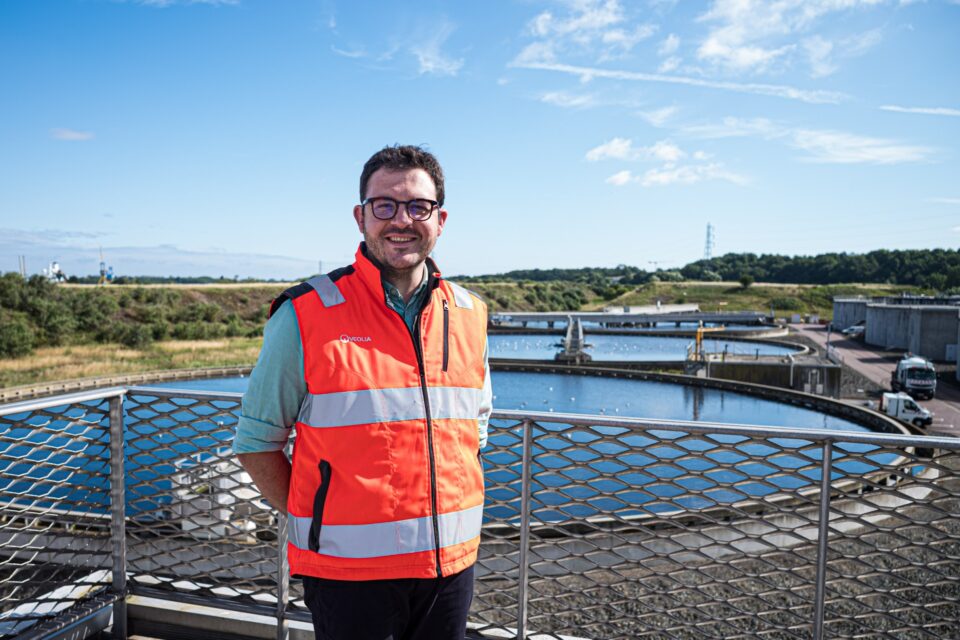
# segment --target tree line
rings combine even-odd
[[[960,293],[960,250],[948,249],[923,250],[877,250],[865,254],[829,253],[812,256],[788,256],[771,254],[733,253],[710,259],[692,262],[679,269],[650,271],[626,265],[609,268],[592,267],[576,269],[529,269],[489,275],[456,278],[466,282],[519,281],[566,281],[583,283],[599,289],[598,296],[607,293],[603,288],[618,285],[636,285],[659,281],[737,281],[751,277],[753,281],[788,284],[817,284],[824,285],[859,282],[864,283],[909,285],[946,293]]]
[[[72,288],[59,286],[38,275],[25,279],[13,272],[0,275],[0,357],[17,357],[29,354],[37,347],[97,343],[117,343],[133,348],[143,348],[158,340],[173,339],[189,340],[261,335],[266,318],[270,294],[264,294],[264,300],[249,299],[247,293],[235,291],[216,299],[214,291],[204,295],[168,288]]]

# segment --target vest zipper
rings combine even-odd
[[[443,299],[442,303],[443,309],[443,344],[442,367],[442,372],[447,372],[449,359],[449,343],[448,339],[449,327],[449,308],[447,299]]]
[[[428,390],[425,375],[425,367],[420,334],[420,324],[423,308],[422,306],[415,319],[415,328],[412,332],[407,328],[412,340],[418,364],[420,385],[425,407],[427,431],[431,487],[431,500],[432,520],[435,543],[435,555],[437,578],[443,577],[441,566],[437,486],[431,414]],[[394,310],[398,315],[405,326],[407,326],[402,314]]]

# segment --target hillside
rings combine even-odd
[[[256,359],[270,301],[285,288],[286,284],[239,284],[118,286],[100,287],[78,285],[58,286],[36,277],[25,281],[15,274],[0,275],[0,387],[71,378],[174,368],[251,365]],[[833,295],[896,295],[917,290],[897,285],[792,285],[757,283],[746,289],[732,282],[659,282],[635,286],[560,281],[538,282],[471,282],[464,284],[486,300],[493,312],[518,311],[596,310],[605,306],[698,303],[703,310],[773,310],[779,318],[795,313],[818,313],[824,321],[832,316]]]

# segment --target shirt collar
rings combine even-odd
[[[380,264],[377,260],[367,249],[365,242],[361,242],[355,255],[354,268],[371,290],[383,292],[385,301],[390,287],[397,291],[395,287],[383,279]],[[418,296],[422,294],[421,288],[425,287],[429,291],[438,286],[441,275],[436,264],[431,258],[427,257],[425,262],[426,266],[424,278],[414,295]]]

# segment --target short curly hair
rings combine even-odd
[[[366,191],[370,177],[379,169],[385,169],[389,171],[400,171],[412,169],[421,169],[427,172],[435,186],[439,205],[443,207],[445,195],[443,172],[439,162],[435,156],[420,146],[406,145],[394,145],[385,147],[374,154],[365,164],[361,173],[359,190],[361,203],[366,197]]]

